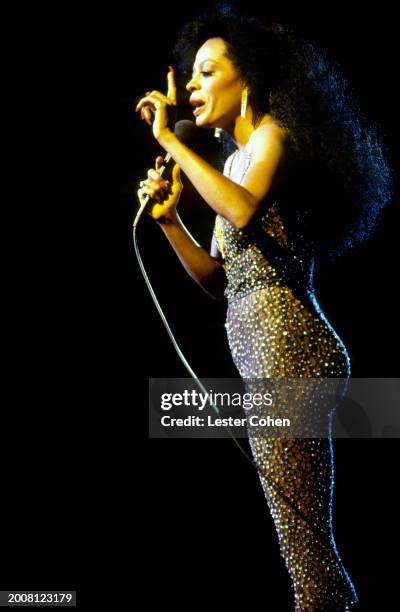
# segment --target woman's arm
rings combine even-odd
[[[219,262],[195,241],[183,224],[178,214],[175,210],[166,218],[159,225],[169,241],[187,272],[196,283],[213,299],[220,300],[224,299],[224,292],[227,281],[224,268]]]
[[[218,247],[218,243],[213,232],[210,250],[210,255],[196,242],[182,222],[174,207],[169,212],[165,219],[164,217],[159,224],[189,275],[214,299],[220,300],[224,299],[224,292],[227,282],[225,260]],[[232,154],[225,162],[223,173],[225,174],[230,164]]]
[[[274,124],[268,124],[255,131],[252,146],[252,161],[247,171],[243,184],[239,185],[221,173],[184,144],[180,142],[174,133],[165,130],[158,140],[161,146],[169,153],[178,164],[199,193],[210,207],[240,229],[247,225],[267,195],[282,159],[284,149],[285,131]]]

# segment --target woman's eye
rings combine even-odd
[[[206,76],[211,75],[211,72],[205,71],[201,71],[201,74]]]

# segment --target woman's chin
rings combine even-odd
[[[205,127],[209,128],[212,127],[209,123],[207,116],[208,115],[207,110],[202,111],[199,115],[194,117],[196,125],[199,127]]]
[[[199,117],[195,117],[195,122],[197,127],[205,127],[207,122],[206,123],[200,115]]]

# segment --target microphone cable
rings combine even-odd
[[[178,344],[174,336],[162,309],[154,291],[152,287],[143,263],[140,254],[137,242],[136,230],[139,220],[150,197],[148,195],[147,198],[139,209],[133,224],[133,240],[134,248],[137,260],[144,279],[152,299],[173,345],[181,361],[188,372],[202,392],[208,397],[208,394],[204,386],[188,362]],[[247,452],[245,451],[232,432],[229,427],[225,426],[229,435],[241,452],[254,467],[254,463]],[[221,416],[219,408],[209,399],[211,405],[217,416]],[[163,165],[158,172],[162,174],[164,169]]]

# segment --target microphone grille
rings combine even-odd
[[[199,132],[199,128],[192,121],[183,119],[179,121],[175,124],[175,133],[178,139],[185,144],[189,146],[193,139],[195,139]]]
[[[178,139],[184,144],[198,153],[203,150],[208,148],[208,147],[214,138],[210,138],[211,130],[197,127],[193,121],[184,119],[179,121],[175,124],[175,133]]]

